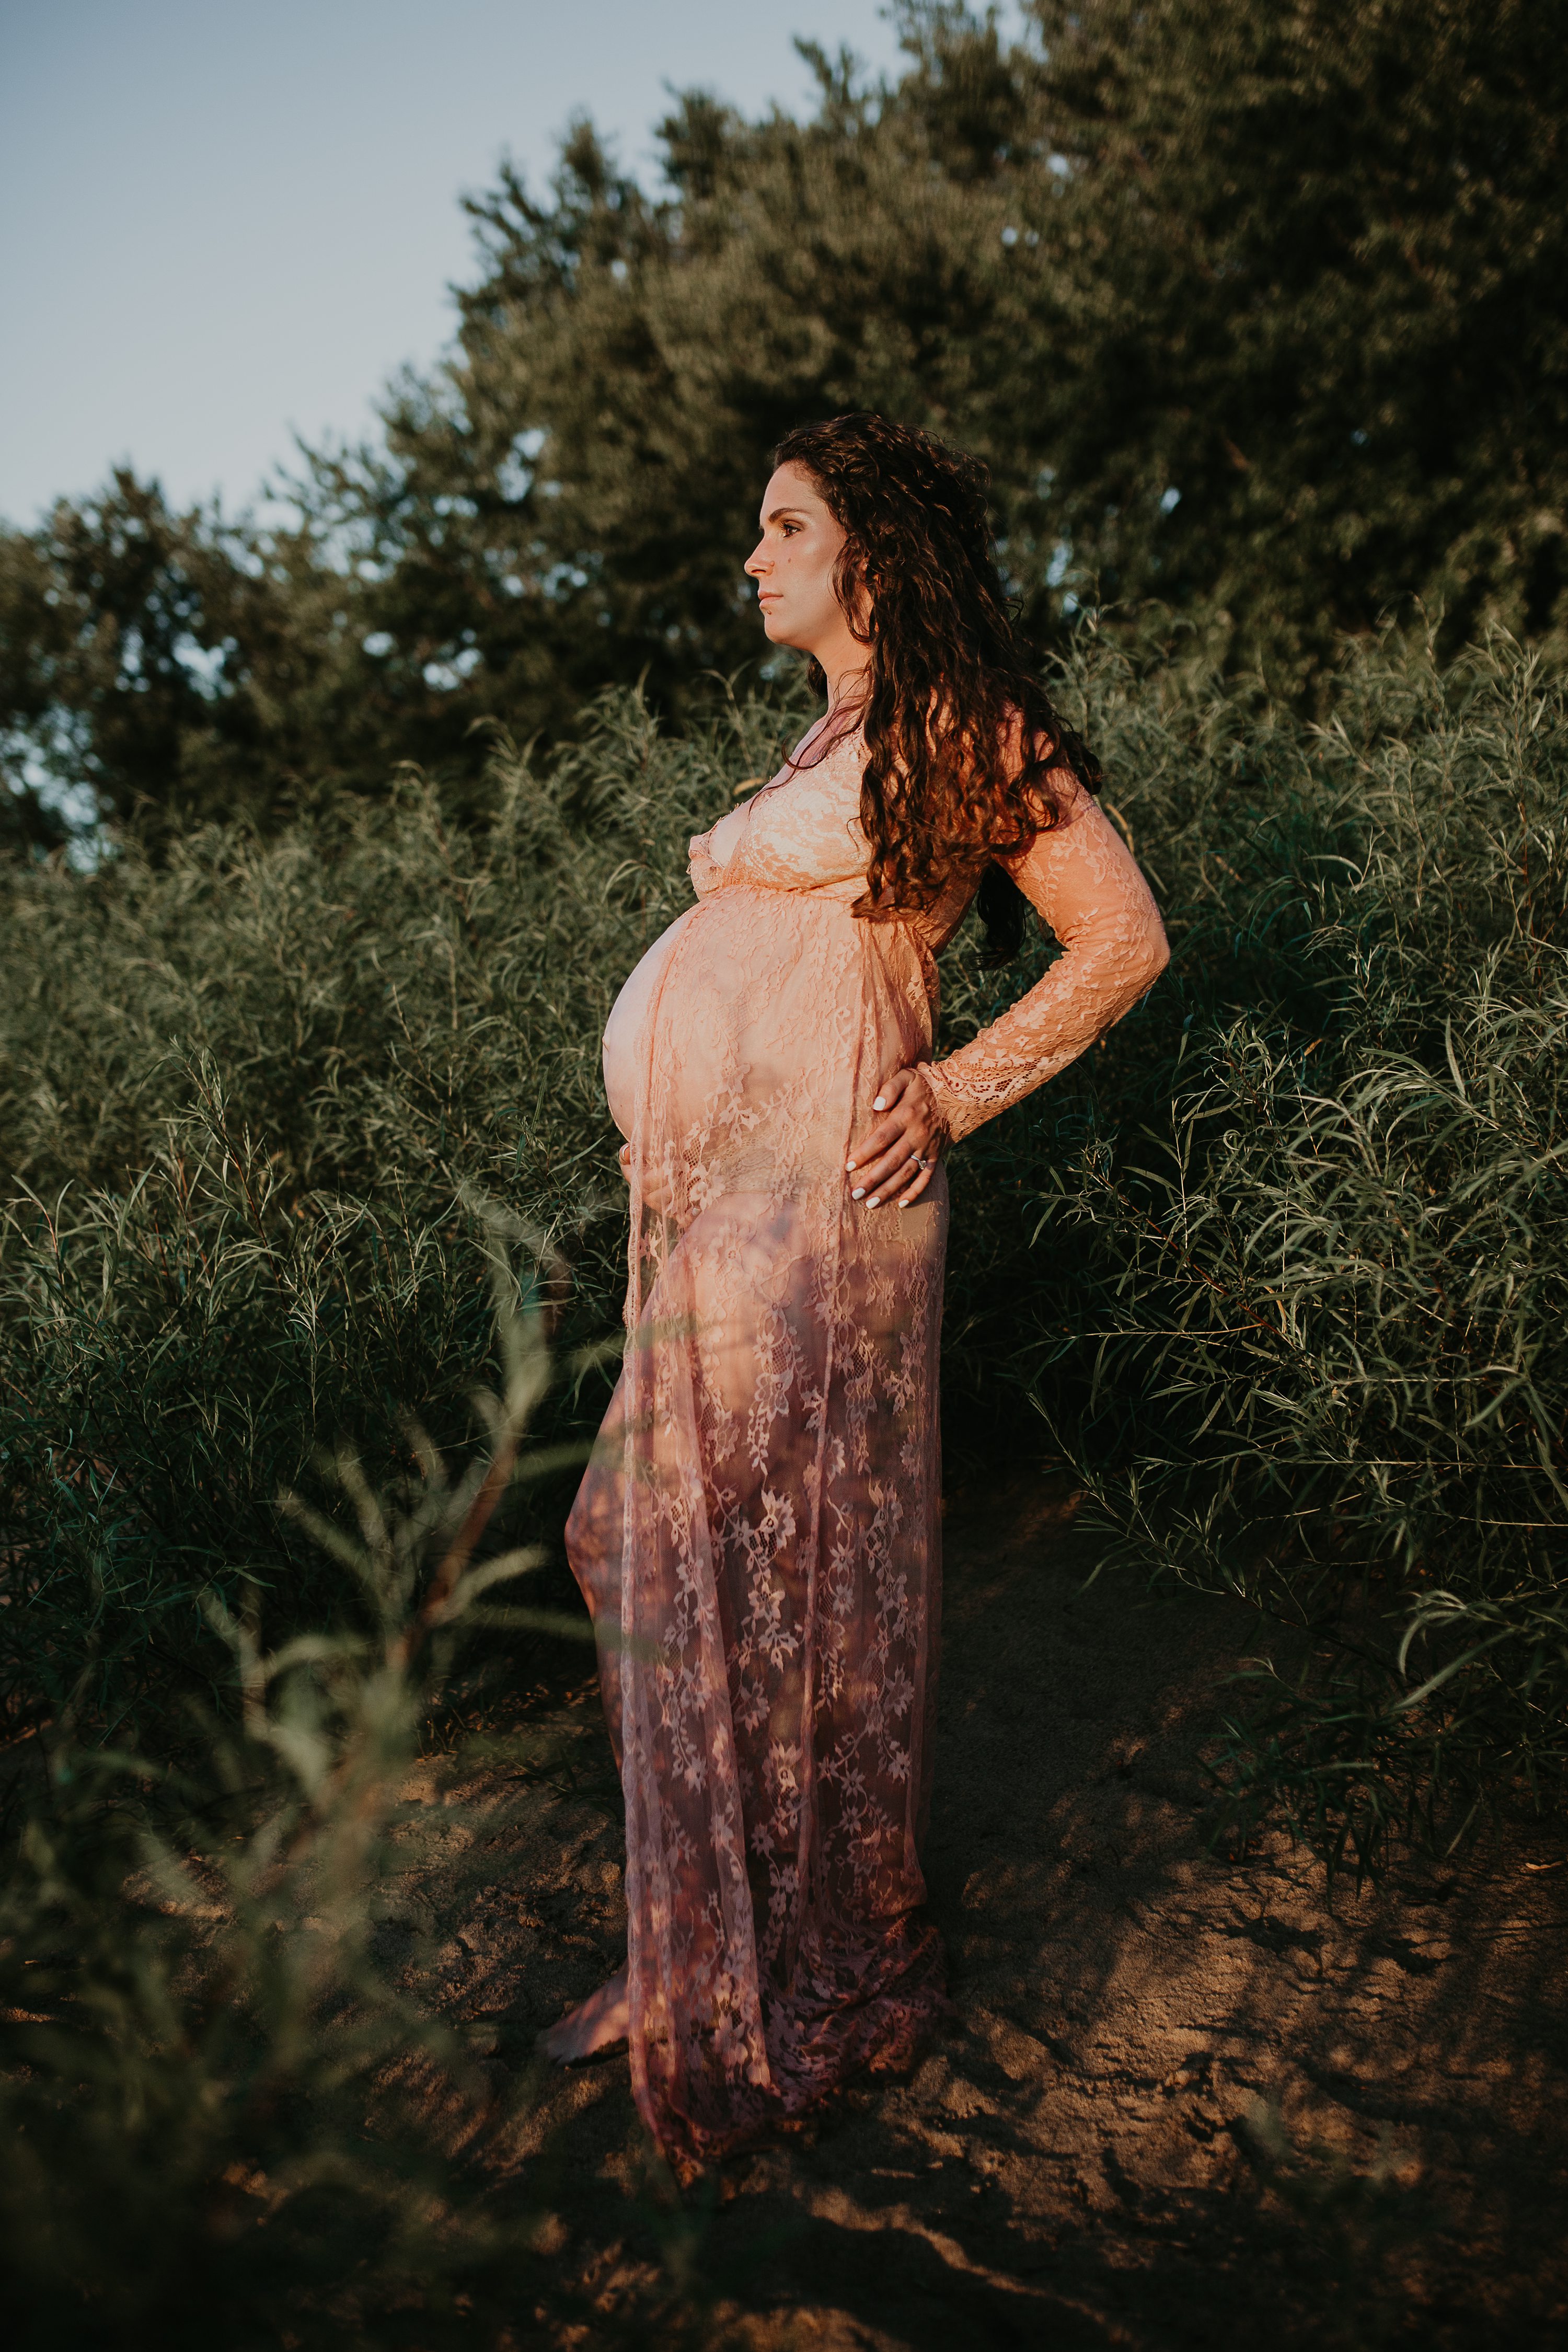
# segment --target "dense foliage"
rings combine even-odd
[[[1546,0],[1306,0],[1280,9],[1252,0],[1031,0],[1018,43],[960,7],[925,0],[900,10],[908,66],[888,88],[821,57],[816,115],[748,122],[700,93],[683,97],[661,130],[663,184],[642,187],[579,125],[543,197],[510,172],[472,205],[479,257],[448,361],[393,388],[377,445],[317,457],[286,530],[168,513],[153,489],[129,480],[0,542],[0,726],[13,791],[0,810],[14,834],[47,830],[32,782],[84,784],[118,820],[248,814],[274,822],[341,781],[378,793],[399,759],[474,780],[487,750],[476,720],[561,732],[606,681],[646,680],[657,709],[679,717],[709,668],[729,673],[760,650],[740,572],[768,447],[790,425],[867,404],[952,435],[991,464],[1008,570],[1035,626],[1058,632],[1064,600],[1116,604],[1126,626],[1149,597],[1189,614],[1229,669],[1261,663],[1292,696],[1331,659],[1337,638],[1422,595],[1454,646],[1493,617],[1524,638],[1560,641],[1564,623],[1566,219],[1558,195],[1568,67]]]
[[[606,705],[584,749],[542,772],[510,754],[499,764],[494,812],[479,830],[454,829],[427,789],[410,784],[389,803],[300,824],[266,845],[235,831],[195,834],[157,864],[129,855],[95,874],[14,870],[5,882],[0,1116],[10,1209],[0,1262],[0,1441],[9,1529],[32,1567],[26,1607],[0,1612],[0,1698],[23,1711],[57,1709],[88,1657],[105,1724],[203,1648],[202,1596],[243,1570],[308,1613],[320,1597],[273,1506],[277,1491],[308,1477],[313,1448],[352,1435],[378,1478],[401,1456],[401,1415],[426,1412],[439,1438],[466,1424],[465,1386],[486,1350],[487,1305],[462,1198],[501,1200],[574,1259],[577,1282],[564,1339],[603,1339],[618,1325],[619,1191],[599,1074],[598,1040],[618,979],[684,899],[683,836],[742,773],[777,754],[775,715],[740,709],[683,742],[661,741],[635,703]]]
[[[1510,1789],[1560,1801],[1568,1752],[1568,1606],[1563,1598],[1568,1349],[1563,1062],[1568,1020],[1568,709],[1561,684],[1503,643],[1438,671],[1427,658],[1355,656],[1339,679],[1330,724],[1313,730],[1224,709],[1176,759],[1167,729],[1147,727],[1139,844],[1177,915],[1179,975],[1076,1138],[1048,1090],[1036,1116],[1058,1143],[1026,1192],[1036,1246],[1060,1252],[1036,1305],[1033,1390],[1116,1540],[1107,1555],[1245,1597],[1318,1637],[1305,1673],[1289,1679],[1266,1664],[1230,1732],[1229,1796],[1244,1820],[1279,1810],[1337,1862],[1376,1869],[1401,1833],[1457,1834],[1488,1797]]]
[[[1568,738],[1562,691],[1504,640],[1445,669],[1399,642],[1347,661],[1322,725],[1172,664],[1141,675],[1111,646],[1083,640],[1060,687],[1107,760],[1110,801],[1160,889],[1176,950],[1172,976],[1103,1048],[957,1155],[947,1370],[952,1437],[1037,1406],[1126,1555],[1319,1631],[1338,1664],[1299,1694],[1265,1691],[1263,1747],[1240,1728],[1237,1772],[1328,1843],[1375,1859],[1396,1817],[1562,1770],[1568,1629],[1561,1603],[1564,1410],[1562,1129]],[[16,1598],[0,1618],[0,1689],[16,1731],[84,1712],[107,1730],[221,1669],[202,1606],[243,1573],[292,1614],[334,1606],[273,1503],[345,1431],[378,1476],[396,1468],[408,1409],[456,1431],[487,1328],[463,1199],[503,1201],[573,1266],[563,1343],[583,1346],[615,1328],[622,1230],[596,1045],[615,983],[684,900],[683,839],[775,754],[786,714],[721,702],[685,737],[661,734],[636,698],[610,697],[581,747],[544,761],[503,753],[485,822],[460,827],[426,788],[261,842],[216,831],[91,873],[14,868],[5,887],[0,1108],[16,1202],[1,1256],[0,1433]],[[946,1023],[959,1035],[1026,975],[985,972],[967,931],[948,960]],[[559,1400],[548,1433],[562,1443],[594,1427],[608,1364]]]

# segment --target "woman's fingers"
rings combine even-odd
[[[907,1122],[883,1121],[857,1147],[846,1169],[854,1186],[868,1192],[900,1162],[900,1156],[908,1157],[910,1150],[921,1150],[919,1139],[909,1134]]]
[[[885,1181],[909,1160],[916,1156],[929,1158],[933,1155],[927,1147],[932,1138],[927,1123],[911,1118],[900,1122],[886,1122],[872,1131],[847,1168],[854,1188],[868,1193]]]
[[[656,1215],[662,1215],[667,1213],[669,1196],[668,1190],[659,1172],[645,1164],[639,1174],[642,1207]],[[617,1165],[629,1189],[633,1185],[633,1177],[630,1143],[622,1146],[617,1155]]]
[[[853,1196],[871,1209],[896,1196],[900,1205],[906,1205],[926,1189],[940,1140],[940,1126],[924,1083],[917,1071],[898,1072],[883,1087],[872,1108],[887,1114],[854,1148],[847,1168]]]
[[[856,1175],[867,1169],[873,1160],[892,1149],[910,1127],[918,1107],[905,1101],[913,1082],[918,1081],[918,1073],[902,1069],[883,1084],[871,1108],[888,1114],[852,1147],[847,1171]]]
[[[905,1191],[921,1172],[919,1160],[931,1158],[930,1152],[922,1152],[917,1143],[900,1141],[891,1150],[854,1172],[851,1193],[856,1197],[864,1197],[868,1206],[879,1205],[893,1191]]]
[[[929,1185],[934,1171],[935,1162],[928,1159],[925,1165],[915,1169],[912,1182],[895,1189],[896,1204],[901,1209],[912,1205]]]

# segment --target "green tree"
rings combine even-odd
[[[1300,672],[1413,593],[1446,608],[1450,643],[1494,614],[1522,635],[1563,641],[1568,624],[1568,222],[1561,198],[1568,85],[1560,17],[1543,0],[1102,0],[1088,9],[1035,0],[1046,58],[1039,87],[1063,198],[1033,212],[1042,263],[1068,288],[1065,360],[1043,433],[1033,387],[1019,379],[1014,432],[1049,448],[1055,510],[1078,558],[1121,593],[1221,612],[1239,655]]]
[[[989,459],[1009,568],[1037,628],[1050,632],[1068,600],[1161,601],[1203,620],[1237,666],[1262,661],[1284,685],[1310,679],[1339,641],[1416,596],[1446,607],[1454,639],[1494,615],[1524,635],[1562,640],[1568,611],[1563,530],[1568,509],[1568,226],[1557,196],[1568,73],[1544,0],[1308,0],[1281,10],[1249,0],[1035,0],[1026,42],[952,5],[902,9],[908,68],[895,87],[869,89],[818,51],[816,114],[748,123],[703,95],[687,96],[661,127],[665,191],[656,199],[616,172],[587,124],[573,132],[548,204],[508,173],[473,210],[482,262],[447,365],[400,389],[376,459],[317,476],[335,523],[374,531],[385,626],[396,639],[439,612],[450,657],[471,659],[470,703],[557,724],[590,685],[640,674],[677,709],[694,673],[758,651],[739,567],[770,445],[786,424],[849,405],[876,405],[956,436]]]
[[[380,574],[369,601],[397,646],[439,614],[448,662],[468,662],[468,705],[550,727],[567,722],[586,690],[643,676],[659,704],[678,715],[697,676],[756,657],[763,649],[742,565],[770,449],[783,429],[808,415],[868,404],[939,425],[984,449],[1006,481],[1009,457],[988,429],[1014,331],[1001,238],[1007,213],[990,118],[1022,119],[1024,60],[966,19],[953,37],[976,92],[927,39],[898,91],[858,89],[849,62],[814,53],[821,96],[813,120],[747,122],[702,94],[687,95],[660,127],[665,188],[657,197],[619,173],[586,122],[570,135],[547,203],[509,170],[472,211],[481,260],[450,360],[433,380],[406,379],[387,410],[384,446],[318,468],[314,484],[328,527],[363,537]]]
[[[244,819],[268,830],[295,811],[346,791],[382,794],[399,760],[441,759],[453,745],[441,672],[426,680],[416,636],[412,686],[388,676],[364,609],[364,581],[306,514],[285,529],[227,522],[214,509],[173,513],[156,486],[119,469],[103,493],[80,504],[60,501],[37,531],[0,533],[0,845],[46,851],[68,834],[61,814],[97,816],[153,841],[201,819]]]
[[[574,126],[542,198],[509,168],[471,205],[478,264],[447,359],[393,387],[374,446],[317,453],[296,486],[298,527],[269,535],[166,514],[132,483],[0,547],[0,588],[16,647],[0,668],[0,728],[60,781],[88,782],[111,813],[245,805],[260,814],[342,784],[374,791],[401,756],[472,788],[489,722],[559,734],[603,686],[644,677],[658,707],[679,722],[698,678],[763,652],[742,570],[770,446],[787,425],[867,404],[952,435],[989,461],[1005,561],[1032,626],[1047,638],[1074,604],[1173,607],[1232,667],[1264,667],[1278,688],[1308,691],[1341,640],[1418,595],[1458,639],[1489,616],[1548,645],[1568,641],[1568,221],[1560,199],[1568,68],[1547,0],[1030,0],[1025,39],[948,0],[912,0],[899,12],[907,63],[894,84],[872,86],[816,49],[816,110],[749,122],[701,92],[683,96],[661,127],[662,180],[647,189],[619,171],[586,121]]]

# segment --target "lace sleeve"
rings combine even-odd
[[[1158,909],[1133,856],[1099,805],[1083,794],[1078,814],[1038,835],[1026,853],[1008,870],[1066,950],[1030,991],[963,1047],[939,1064],[921,1066],[955,1141],[1058,1074],[1124,1015],[1164,969],[1170,956]]]

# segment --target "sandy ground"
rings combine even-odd
[[[1207,2347],[1261,2327],[1279,2345],[1568,2346],[1568,1850],[1559,1828],[1507,1826],[1462,1864],[1411,1865],[1377,1895],[1339,1885],[1330,1905],[1318,1865],[1279,1841],[1234,1864],[1207,1853],[1198,1829],[1215,1685],[1259,1644],[1258,1622],[1237,1605],[1196,1600],[1146,1606],[1128,1580],[1085,1580],[1093,1558],[1040,1490],[957,1506],[950,1517],[942,1739],[928,1869],[960,2021],[904,2081],[855,2084],[807,2127],[734,2160],[693,2206],[662,2211],[650,2192],[623,2056],[543,2078],[530,2059],[533,2034],[605,1976],[624,1954],[618,1827],[592,1696],[566,1709],[580,1781],[429,1783],[440,1864],[409,1889],[411,1913],[434,1928],[442,1997],[467,2022],[500,2092],[533,2111],[527,2177],[550,2207],[555,2263],[580,2282],[595,2311],[571,2341],[610,2340],[665,2259],[694,2263],[726,2335],[757,2347]]]

